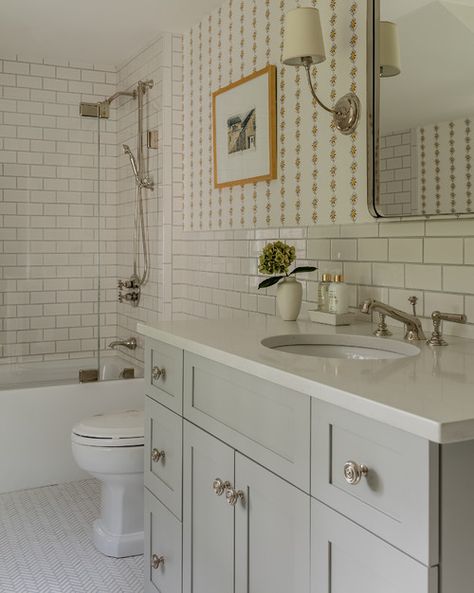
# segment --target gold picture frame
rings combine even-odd
[[[213,154],[214,164],[214,188],[223,188],[277,179],[277,161],[276,68],[273,64],[251,74],[212,93]]]

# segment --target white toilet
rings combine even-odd
[[[142,410],[127,410],[109,414],[100,414],[85,419],[74,426],[72,433],[72,451],[74,458],[79,466],[101,482],[101,516],[93,524],[94,541],[96,548],[107,556],[122,557],[143,554],[144,548],[143,516],[144,488],[144,414]]]

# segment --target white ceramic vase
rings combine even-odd
[[[300,282],[299,283],[293,275],[289,277],[285,278],[278,284],[276,301],[279,314],[283,320],[292,321],[296,320],[300,312],[302,301],[302,286]]]

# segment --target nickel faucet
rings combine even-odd
[[[122,346],[127,348],[131,350],[135,350],[137,347],[137,342],[136,338],[132,337],[129,338],[124,340],[119,340],[113,341],[107,346],[111,349],[115,349],[119,346]]]
[[[411,341],[426,340],[426,337],[423,331],[420,319],[414,315],[410,314],[374,299],[370,299],[363,302],[360,308],[361,313],[369,314],[376,311],[382,314],[392,318],[405,324],[406,330],[405,339]]]

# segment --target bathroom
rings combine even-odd
[[[474,551],[474,518],[462,489],[456,497],[444,480],[473,461],[474,401],[471,396],[474,329],[474,218],[471,213],[472,75],[474,4],[473,0],[175,0],[172,7],[162,1],[81,3],[24,1],[0,7],[0,592],[142,592],[281,591],[339,593],[360,588],[366,592],[473,593],[465,568]],[[133,495],[138,537],[119,542],[96,534],[93,525],[110,507],[124,524],[126,502],[110,497],[73,445],[98,451],[107,432],[90,433],[90,417],[121,423],[113,413],[136,409],[113,454],[128,451],[136,469]],[[351,445],[366,458],[369,478],[355,465],[357,485],[313,485],[314,467],[330,437],[316,451],[315,428],[301,428],[322,402],[316,424],[328,417],[341,430],[350,414],[357,417],[336,453]],[[293,247],[302,295],[298,322],[282,320],[281,287],[287,280],[263,289],[259,258],[267,245],[279,241]],[[387,425],[387,463],[391,470],[405,454],[431,471],[403,469],[414,487],[407,518],[395,496],[386,507],[383,495],[396,481],[388,476],[379,490],[368,459],[383,453],[362,443],[374,424],[373,443],[380,443]],[[239,523],[250,488],[235,484],[241,475],[257,481],[249,462],[261,469],[270,498],[253,500],[307,511],[280,515],[289,532],[277,531],[270,510],[264,522],[247,518],[248,532]],[[371,348],[391,343],[397,360],[344,360],[297,355],[295,348],[320,347],[316,333],[334,348]],[[331,326],[319,308],[323,273],[341,276],[351,325]],[[211,499],[203,503],[189,475],[201,446],[220,469],[200,465]],[[348,539],[334,546],[332,565],[320,550],[329,548],[312,533],[316,516],[336,541],[341,527]],[[326,110],[349,92],[357,117],[352,129]],[[253,528],[286,543],[279,548],[264,538],[254,543],[258,552],[236,555],[243,541],[251,541]],[[236,405],[236,384],[266,395],[250,419],[251,399]],[[179,550],[179,557],[152,549],[164,532]],[[291,63],[303,41],[309,44],[312,63]],[[227,109],[229,130],[219,136],[217,109]],[[198,540],[209,525],[222,527],[222,538]],[[293,410],[284,390],[312,399]],[[177,448],[176,454],[156,440],[161,431]],[[224,386],[217,412],[212,393],[216,385]],[[299,337],[295,344],[270,340],[274,335]],[[303,20],[287,16],[302,8],[312,9]],[[285,431],[298,421],[298,438],[287,438]],[[335,571],[319,582],[320,563]],[[361,564],[371,578],[350,574]],[[396,29],[376,27],[379,21],[396,22]],[[228,447],[216,454],[210,438]],[[194,523],[193,503],[204,523]],[[260,554],[259,545],[270,545],[271,554]],[[143,487],[147,517],[143,536]],[[142,450],[151,445],[152,466]],[[272,440],[273,422],[282,440]],[[356,489],[347,506],[342,496]],[[224,465],[231,449],[233,467]],[[464,523],[453,511],[464,509]],[[436,526],[423,518],[439,516]],[[287,422],[278,410],[289,409]],[[369,559],[378,558],[379,573]],[[420,504],[429,489],[430,502]]]

